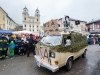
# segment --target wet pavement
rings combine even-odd
[[[34,58],[32,54],[30,57],[22,56],[18,56],[11,59],[9,59],[11,58],[0,61],[0,75],[100,75],[100,46],[98,45],[91,45],[87,47],[89,48],[88,49],[86,58],[79,57],[79,58],[74,61],[73,66],[71,70],[72,71],[67,72],[69,71],[66,71],[64,67],[60,68],[57,72],[53,73],[47,69],[45,68],[40,67],[40,68],[37,66]]]

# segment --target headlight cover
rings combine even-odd
[[[50,53],[50,57],[55,58],[55,53],[51,52]]]

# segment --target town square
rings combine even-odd
[[[99,13],[100,15],[99,5],[100,1],[98,0],[76,0],[25,0],[9,0],[11,1],[5,0],[0,0],[0,75],[100,75],[100,18]]]

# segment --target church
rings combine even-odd
[[[39,12],[38,7],[35,11],[35,15],[33,16],[29,16],[29,13],[27,7],[26,9],[26,5],[23,9],[22,17],[23,29],[23,30],[30,31],[37,35],[38,36],[39,36],[39,32],[40,24],[40,10]]]

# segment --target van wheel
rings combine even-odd
[[[85,58],[86,56],[86,49],[82,55],[82,58]]]
[[[67,71],[70,71],[72,67],[73,61],[72,57],[71,59],[70,57],[67,62],[65,67]]]

